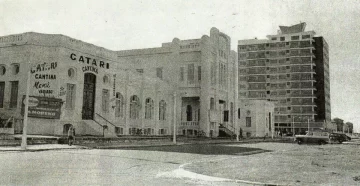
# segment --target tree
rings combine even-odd
[[[336,123],[337,129],[337,131],[343,131],[344,122],[345,121],[339,118],[335,118],[332,120]]]
[[[349,122],[347,122],[345,123],[348,130],[344,131],[346,132],[353,133],[353,123]]]

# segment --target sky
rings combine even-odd
[[[307,26],[306,30],[314,30],[318,36],[323,36],[329,45],[330,63],[330,77],[332,118],[338,117],[347,122],[353,122],[355,131],[360,132],[360,75],[356,69],[360,69],[359,57],[360,45],[360,3],[355,0],[312,0],[235,0],[198,0],[194,1],[186,0],[105,0],[101,1],[95,0],[33,0],[29,1],[21,0],[0,0],[0,36],[32,31],[41,33],[62,34],[112,50],[122,50],[142,48],[160,47],[162,43],[171,41],[176,37],[180,39],[190,39],[199,38],[203,35],[209,35],[210,29],[215,27],[232,38],[232,49],[236,51],[238,40],[258,38],[262,39],[271,34],[276,34],[279,25],[289,26],[302,22],[306,22]]]

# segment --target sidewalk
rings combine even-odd
[[[265,140],[260,138],[256,139],[243,139],[239,141],[226,139],[218,140],[180,140],[175,144],[171,141],[132,141],[118,142],[114,142],[84,143],[76,144],[72,146],[65,144],[28,144],[26,151],[41,151],[50,150],[73,149],[115,149],[143,147],[166,146],[178,145],[197,144],[236,144],[247,143],[270,142],[281,142],[288,141],[285,139],[271,139],[269,138]],[[24,151],[19,144],[16,146],[0,146],[0,151]]]
[[[21,147],[22,146],[0,147],[0,152],[3,151],[39,151],[52,150],[69,149],[86,149],[86,147],[80,146],[75,145],[71,146],[63,144],[43,144],[39,145],[28,145],[26,149],[27,150],[22,150]]]
[[[352,140],[344,142],[343,143],[343,144],[350,145],[360,145],[360,139],[352,139]]]

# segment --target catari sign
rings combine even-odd
[[[60,119],[61,110],[62,100],[57,98],[44,97],[34,96],[29,96],[29,100],[28,117],[39,118],[56,119]],[[23,116],[24,115],[25,105],[25,96],[24,94],[23,99],[21,112]]]

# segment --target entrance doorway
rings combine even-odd
[[[84,76],[84,83],[83,98],[82,117],[83,120],[92,120],[94,117],[94,102],[95,98],[96,82],[96,75],[89,73],[85,73]]]
[[[65,124],[63,127],[63,135],[67,135],[70,128],[71,127],[74,125],[70,124]]]

